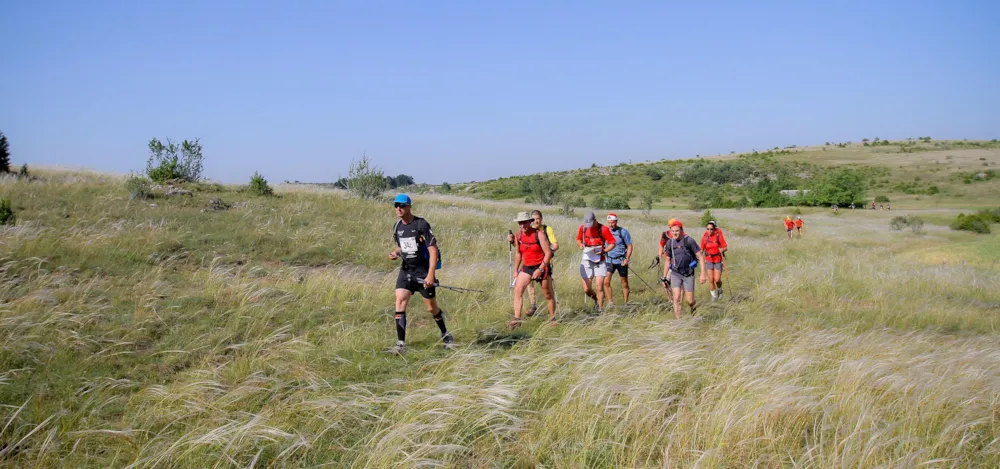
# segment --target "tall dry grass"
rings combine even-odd
[[[409,354],[401,358],[380,353],[392,341],[394,264],[387,260],[392,209],[322,191],[287,193],[276,199],[256,199],[233,191],[220,194],[235,209],[218,213],[200,212],[209,195],[131,203],[116,180],[74,175],[0,185],[0,195],[13,198],[20,224],[0,232],[0,464],[9,467],[865,467],[991,467],[999,464],[1000,349],[995,340],[1000,302],[998,271],[970,265],[921,263],[906,254],[941,243],[972,240],[968,235],[930,229],[924,236],[894,233],[872,213],[833,217],[818,211],[807,214],[807,236],[785,241],[778,211],[718,212],[731,246],[728,301],[713,304],[699,285],[700,315],[675,321],[661,295],[632,280],[635,308],[613,310],[599,317],[586,316],[571,239],[580,221],[545,213],[562,244],[556,271],[562,324],[552,329],[530,321],[519,335],[499,331],[510,314],[505,235],[514,212],[529,208],[447,198],[417,199],[415,211],[432,222],[446,256],[441,283],[484,290],[465,294],[442,291],[440,300],[461,349],[451,354],[440,349],[437,328],[417,301],[410,308]],[[656,272],[644,270],[656,249],[661,220],[675,214],[692,223],[699,214],[657,212],[649,219],[624,211],[622,224],[635,236],[638,273],[653,281]]]

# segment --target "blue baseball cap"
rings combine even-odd
[[[396,196],[394,200],[394,204],[396,203],[400,203],[408,205],[412,205],[412,201],[410,197],[408,195],[404,194],[400,194]]]

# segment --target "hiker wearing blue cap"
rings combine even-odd
[[[414,292],[419,292],[424,299],[427,308],[441,332],[445,349],[454,348],[454,340],[446,327],[443,312],[438,306],[435,295],[436,271],[440,266],[440,253],[437,242],[430,225],[425,219],[413,215],[411,211],[412,201],[407,194],[398,194],[393,201],[394,209],[398,219],[394,226],[392,236],[397,247],[388,254],[391,260],[402,260],[395,291],[395,318],[398,343],[387,351],[401,356],[405,352],[406,309],[410,298]]]

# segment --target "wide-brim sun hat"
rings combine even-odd
[[[529,212],[519,212],[515,218],[514,217],[514,221],[518,223],[526,221],[533,221],[533,216],[532,218]]]

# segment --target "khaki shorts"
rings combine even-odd
[[[607,272],[606,263],[604,262],[583,261],[580,268],[580,274],[583,279],[590,279],[594,277],[607,277]]]
[[[671,270],[670,272],[670,284],[672,289],[682,289],[686,292],[694,292],[695,287],[694,274],[685,277]]]

